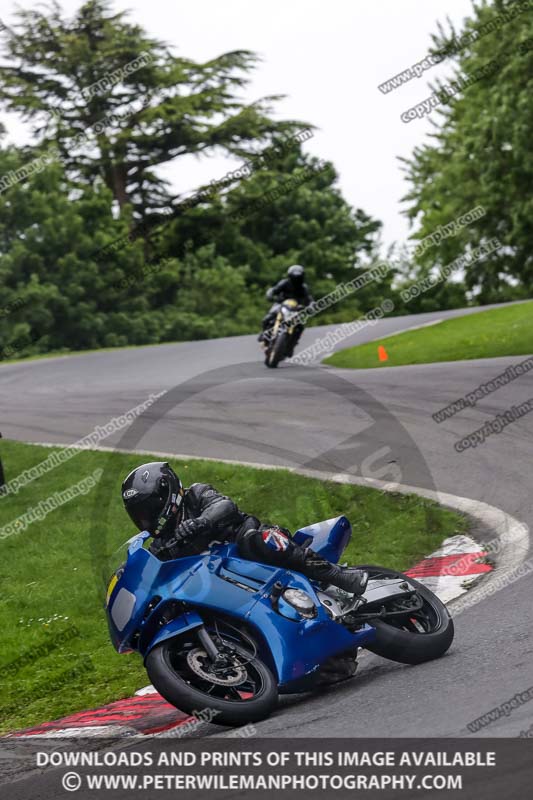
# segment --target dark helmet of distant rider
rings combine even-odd
[[[299,288],[303,286],[305,276],[305,272],[304,267],[298,264],[294,264],[287,269],[287,275],[289,279],[295,288]]]

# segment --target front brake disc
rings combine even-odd
[[[233,663],[228,669],[229,674],[227,673],[223,675],[205,669],[204,665],[208,657],[207,652],[200,648],[195,648],[187,653],[187,663],[190,668],[195,674],[212,683],[223,686],[233,686],[243,683],[247,675],[246,669],[241,665]]]

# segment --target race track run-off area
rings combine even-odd
[[[447,737],[472,735],[466,725],[531,685],[533,571],[528,566],[529,531],[533,516],[530,472],[533,415],[520,418],[480,444],[460,452],[453,445],[497,415],[533,397],[533,374],[525,374],[439,424],[431,415],[523,359],[514,357],[363,370],[344,370],[316,365],[301,367],[282,364],[275,372],[264,369],[255,336],[109,351],[0,366],[0,400],[3,410],[2,436],[35,443],[70,444],[153,394],[166,393],[130,429],[110,436],[101,444],[109,448],[202,457],[270,466],[284,466],[317,477],[367,484],[386,491],[417,491],[468,514],[472,523],[469,537],[456,537],[411,570],[413,577],[424,580],[449,603],[456,627],[455,643],[444,658],[417,667],[400,665],[364,652],[356,678],[317,694],[283,698],[275,715],[255,725],[256,734],[264,737],[387,736]],[[35,734],[92,729],[127,735],[165,735],[191,722],[149,690],[140,695],[33,729]],[[361,331],[342,345],[352,345],[446,317],[449,312],[382,320],[370,331]],[[486,735],[514,737],[530,726],[531,709],[526,704],[488,725]],[[203,735],[231,735],[206,721],[199,730]],[[302,345],[308,345],[326,329],[307,329]],[[379,538],[379,529],[368,533]]]

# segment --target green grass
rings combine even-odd
[[[323,363],[346,368],[372,368],[517,355],[528,355],[533,353],[533,302],[522,303],[455,318],[433,325],[342,350],[325,359]],[[378,361],[378,345],[384,346],[388,356],[388,361]]]
[[[44,520],[31,523],[26,531],[2,539],[2,559],[0,565],[0,625],[2,632],[2,650],[0,670],[0,733],[42,722],[128,696],[148,682],[139,656],[116,654],[109,641],[103,607],[106,578],[122,559],[115,549],[135,532],[121,505],[120,484],[125,474],[149,456],[83,451],[67,462],[47,473],[13,495],[0,496],[0,529],[53,493],[71,486],[101,467],[104,471],[98,487],[51,512]],[[440,545],[444,538],[466,529],[466,518],[419,497],[385,493],[361,487],[331,483],[299,476],[284,470],[263,470],[198,460],[175,463],[187,484],[196,481],[210,482],[235,499],[241,508],[267,521],[275,521],[292,529],[343,513],[352,521],[354,536],[345,557],[352,563],[364,562],[404,568]],[[2,439],[0,449],[7,481],[42,461],[53,450]],[[9,676],[4,666],[49,641],[74,624],[81,633]]]

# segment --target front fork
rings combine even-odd
[[[206,628],[203,626],[198,629],[198,637],[200,642],[204,648],[210,660],[214,663],[221,658],[221,654],[212,638]]]
[[[234,659],[231,652],[232,648],[231,645],[224,645],[222,649],[218,648],[215,642],[205,626],[198,628],[198,638],[202,646],[205,650],[211,663],[212,668],[214,672],[222,670],[229,667],[233,664]]]

